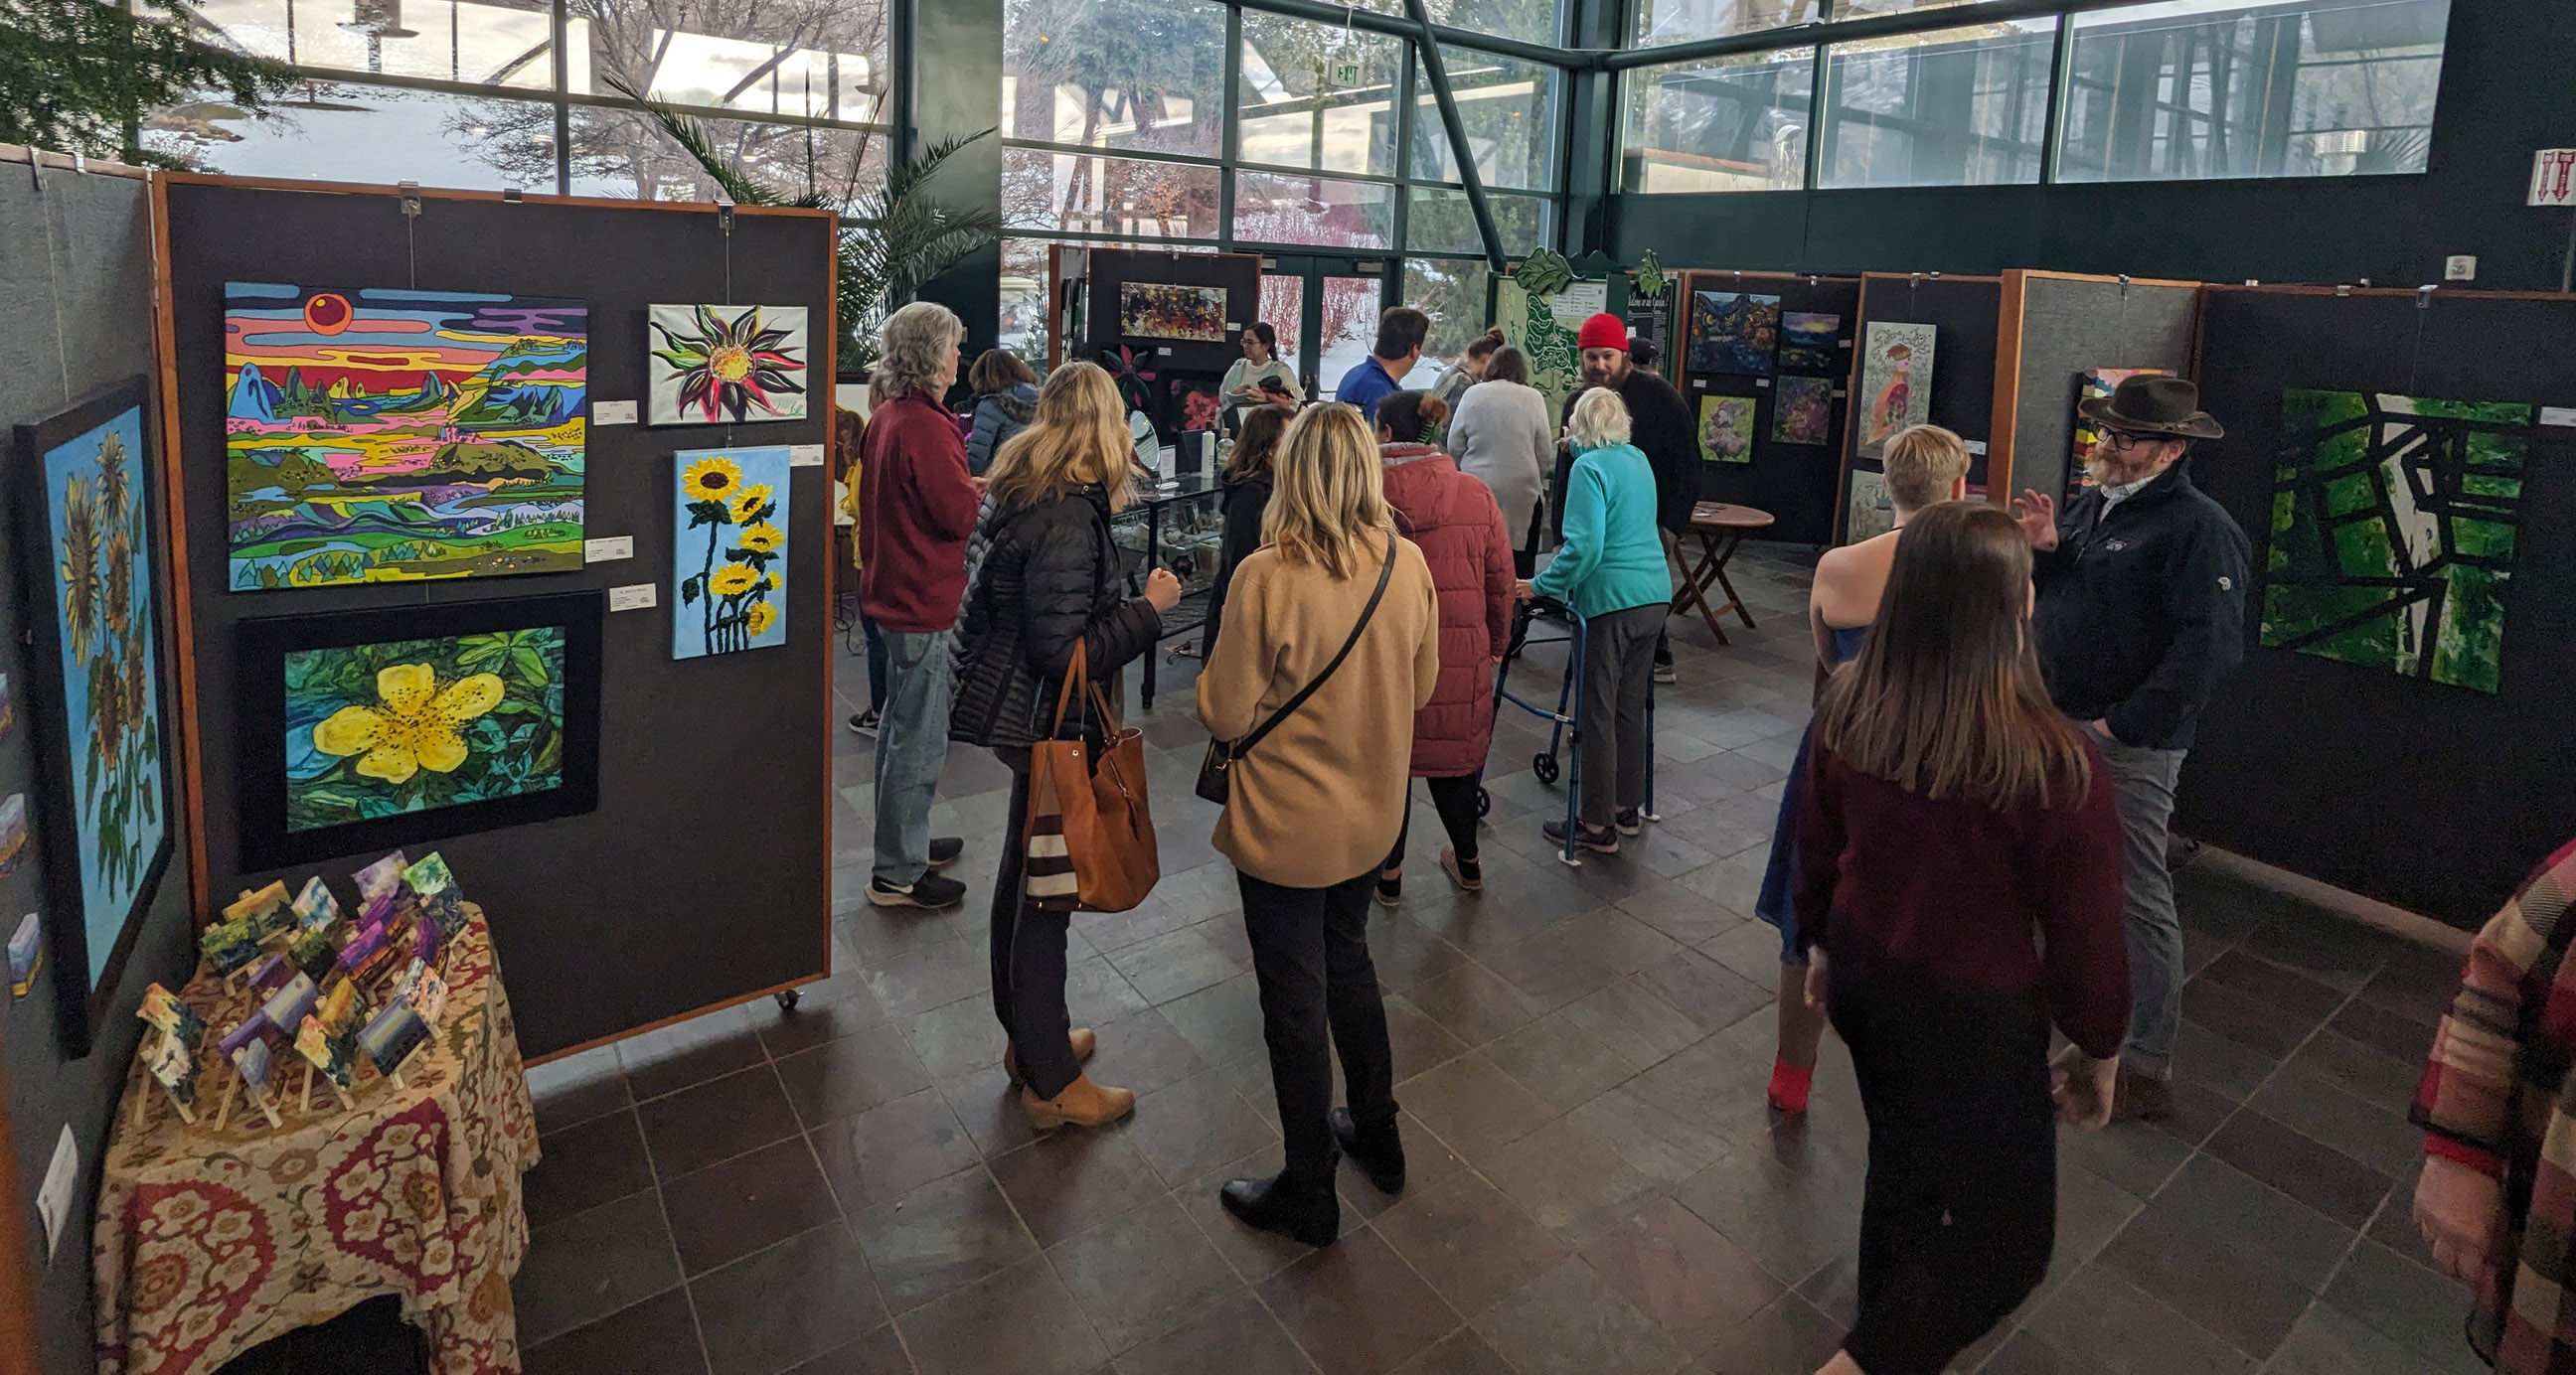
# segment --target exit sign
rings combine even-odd
[[[2576,147],[2537,150],[2527,204],[2531,206],[2576,206]]]

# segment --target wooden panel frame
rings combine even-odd
[[[1995,422],[1988,437],[1987,472],[1987,499],[1993,504],[2009,506],[2014,489],[2015,459],[2027,283],[2034,279],[2167,288],[2208,289],[2210,284],[2185,280],[2097,275],[2034,269],[2007,269],[2002,275],[2003,292],[1999,330],[1994,407]],[[2195,318],[2193,357],[2184,375],[2191,376],[2196,371],[2198,323]]]
[[[149,174],[157,399],[161,410],[162,496],[169,519],[173,642],[192,647],[197,639],[188,561],[183,453],[168,189],[173,186],[201,186],[396,199],[654,211],[703,216],[731,215],[819,220],[836,227],[839,217],[831,210],[539,194],[170,172]],[[204,749],[194,653],[175,654],[179,675],[178,727],[188,825],[190,902],[199,929],[212,920],[211,872],[204,818]],[[794,990],[832,976],[832,895],[827,881],[819,911],[817,972],[722,1000],[543,1057],[548,1060],[767,996],[786,1002]],[[836,507],[827,489],[819,533],[825,550],[823,595],[813,600],[811,633],[830,639],[838,581],[831,520]],[[845,470],[837,448],[837,425],[828,409],[822,416],[826,484]],[[826,739],[832,738],[837,704],[830,673],[825,673],[819,703]],[[838,377],[840,324],[835,318],[824,342],[823,377]],[[826,254],[826,301],[838,301],[838,255]],[[828,752],[820,770],[825,816],[836,797]],[[827,824],[822,869],[831,870],[831,834]]]

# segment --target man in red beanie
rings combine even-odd
[[[1632,364],[1628,331],[1619,316],[1605,312],[1589,317],[1578,332],[1583,387],[1604,387],[1620,394],[1630,413],[1633,444],[1646,455],[1657,482],[1658,524],[1663,528],[1669,561],[1677,547],[1678,536],[1686,532],[1698,495],[1695,440],[1689,407],[1668,381]],[[1654,658],[1654,680],[1665,684],[1677,681],[1668,637],[1659,637]],[[1572,456],[1561,449],[1557,466],[1555,515],[1561,527],[1563,491]],[[1561,423],[1570,416],[1574,397],[1569,396]]]

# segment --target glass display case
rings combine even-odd
[[[1218,564],[1223,524],[1221,505],[1222,485],[1215,479],[1190,473],[1169,486],[1140,485],[1137,501],[1112,519],[1112,536],[1121,551],[1121,564],[1131,596],[1140,594],[1147,571],[1156,567],[1168,568],[1181,582],[1184,594],[1180,605],[1163,620],[1163,638],[1196,631],[1204,622]],[[1160,656],[1149,654],[1143,659],[1140,703],[1150,710],[1155,694]]]

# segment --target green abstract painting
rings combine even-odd
[[[2325,390],[2287,389],[2283,395],[2283,446],[2276,470],[2261,644],[2488,693],[2498,692],[2507,587],[2516,555],[2523,478],[2536,411],[2520,403],[2449,401]]]

